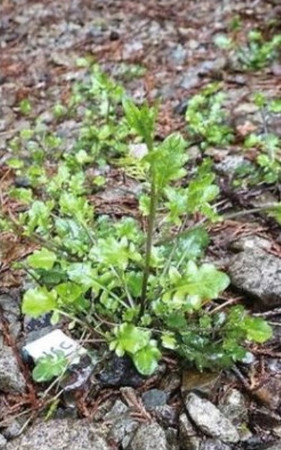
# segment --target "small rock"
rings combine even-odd
[[[184,75],[179,86],[187,90],[191,89],[195,87],[200,83],[200,79],[197,72],[193,70],[191,70],[185,75]]]
[[[230,243],[230,250],[241,251],[260,249],[268,250],[271,248],[272,244],[270,240],[257,236],[253,235],[251,236],[245,236],[238,239]]]
[[[110,422],[110,430],[107,438],[119,444],[125,440],[130,440],[132,433],[136,430],[138,426],[138,422],[131,417],[130,418],[129,409],[121,400],[117,400],[110,411],[104,416],[103,420],[106,422]]]
[[[141,425],[138,429],[129,446],[129,450],[170,450],[169,447],[164,430],[160,425],[155,422],[154,423],[146,424]]]
[[[201,448],[200,446],[200,450],[231,450],[231,448],[227,445],[223,443],[218,440],[214,439],[207,439],[207,440],[203,442]]]
[[[9,295],[3,294],[4,295],[0,295],[0,306],[2,310],[5,320],[8,322],[9,326],[9,330],[10,332],[13,336],[15,338],[17,337],[19,333],[21,328],[20,317],[21,313],[18,301],[13,297]]]
[[[181,450],[178,443],[178,431],[176,428],[172,428],[170,427],[166,429],[165,428],[166,437],[168,442],[169,448],[169,450]]]
[[[29,178],[22,176],[17,176],[14,181],[15,186],[19,188],[30,188],[32,186],[30,181]]]
[[[5,437],[1,434],[0,435],[0,449],[5,449],[6,447],[7,441]]]
[[[166,429],[168,427],[172,427],[177,425],[177,420],[178,416],[177,412],[175,408],[169,405],[162,405],[164,406],[159,406],[155,407],[154,412],[155,417],[156,417],[158,422]]]
[[[124,386],[138,387],[144,382],[144,378],[139,375],[132,362],[128,357],[120,357],[120,358],[115,355],[113,355],[112,359],[109,361],[107,366],[97,377],[100,383],[105,386],[113,386],[117,387]]]
[[[194,427],[191,423],[189,419],[187,418],[186,414],[181,414],[179,418],[179,438],[180,448],[183,450],[200,450],[201,440],[198,436],[198,434]]]
[[[177,372],[171,372],[163,376],[159,386],[161,390],[165,391],[168,395],[172,393],[178,389],[181,385],[181,377],[179,373]]]
[[[3,428],[2,433],[6,439],[10,440],[15,438],[18,437],[24,424],[26,419],[24,417],[22,418],[16,418],[7,423],[7,427],[5,423],[5,428]]]
[[[14,393],[12,392],[20,393],[24,393],[26,385],[25,380],[18,366],[17,361],[11,348],[7,346],[2,345],[0,349],[0,390],[7,393]]]
[[[165,392],[158,389],[153,389],[146,391],[142,396],[142,400],[144,405],[147,410],[152,410],[156,408],[157,407],[165,405],[167,401],[167,395]]]
[[[234,424],[237,425],[244,421],[247,421],[247,408],[244,396],[241,393],[238,389],[231,389],[223,398],[220,403],[219,408],[222,413]]]
[[[272,445],[266,447],[264,450],[280,450],[281,448],[281,440]]]
[[[246,162],[242,155],[228,155],[219,163],[215,165],[216,170],[221,174],[227,176],[233,176],[238,168],[243,164],[246,164]]]
[[[241,103],[236,107],[234,111],[234,115],[238,116],[252,114],[256,113],[259,109],[254,103]]]
[[[99,430],[90,424],[89,421],[65,419],[53,420],[38,422],[30,428],[27,432],[7,445],[6,450],[48,450],[52,449],[57,450],[63,450],[67,449],[76,450],[82,450],[86,449],[97,450],[110,450],[110,448],[105,440],[100,434]]]
[[[192,391],[198,392],[198,393],[202,394],[207,397],[214,391],[214,388],[221,374],[210,372],[206,372],[202,373],[198,371],[194,370],[187,370],[183,372],[181,389],[183,396],[184,396]]]
[[[185,400],[185,406],[191,418],[201,431],[207,435],[216,438],[218,438],[227,443],[234,443],[239,441],[239,436],[238,432],[232,423],[220,412],[218,408],[213,405],[210,401],[201,398],[194,393],[190,393]]]
[[[187,50],[180,44],[178,44],[172,51],[170,57],[171,62],[177,66],[178,65],[183,65],[187,57]]]
[[[229,265],[229,274],[231,279],[232,285],[246,294],[258,299],[262,306],[267,309],[281,305],[281,259],[260,249],[254,249],[241,252],[233,257]]]

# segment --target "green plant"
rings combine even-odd
[[[263,127],[263,132],[259,134],[251,133],[245,138],[244,144],[245,150],[253,148],[259,151],[254,165],[243,165],[237,169],[235,183],[239,185],[239,178],[244,180],[247,184],[254,185],[258,183],[274,184],[280,180],[281,171],[281,167],[279,159],[280,151],[280,137],[268,132],[268,125],[267,127],[268,118],[271,114],[278,113],[280,109],[280,100],[276,99],[268,101],[263,94],[257,92],[254,96],[254,103],[258,106]]]
[[[248,35],[247,43],[243,46],[239,46],[237,49],[237,57],[240,64],[246,69],[251,70],[255,70],[262,69],[276,58],[281,47],[281,35],[276,35],[271,39],[267,41],[263,39],[262,33],[258,30],[251,30]]]
[[[203,140],[201,144],[202,148],[206,148],[207,145],[225,145],[231,143],[233,139],[233,134],[231,129],[227,124],[225,111],[223,108],[223,103],[225,99],[225,95],[221,92],[218,92],[220,85],[217,83],[213,83],[205,88],[198,94],[192,97],[189,101],[185,116],[188,124],[188,130],[193,138],[199,138]]]
[[[86,328],[108,344],[109,349],[119,355],[129,354],[140,373],[148,376],[154,372],[163,352],[175,352],[200,369],[224,367],[244,358],[246,351],[243,346],[245,339],[263,342],[271,336],[271,329],[263,320],[249,317],[242,307],[216,313],[214,301],[229,285],[229,277],[210,263],[202,263],[201,259],[208,244],[208,233],[202,224],[220,219],[213,202],[220,195],[210,161],[205,159],[194,173],[188,173],[185,168],[188,157],[185,139],[176,132],[159,143],[155,138],[156,107],[137,106],[129,99],[123,100],[124,117],[120,108],[119,92],[109,85],[106,96],[115,95],[108,113],[94,106],[91,118],[112,123],[116,120],[126,129],[123,152],[125,159],[129,155],[129,142],[140,142],[147,147],[146,154],[137,160],[138,169],[142,169],[142,189],[138,198],[142,222],[126,216],[119,220],[97,214],[88,197],[89,189],[84,172],[89,156],[98,165],[107,136],[101,137],[99,154],[93,154],[91,146],[72,148],[71,157],[67,154],[48,175],[48,181],[33,189],[25,210],[19,214],[15,227],[28,238],[40,243],[41,249],[33,251],[23,266],[28,272],[34,285],[25,292],[22,305],[22,312],[34,318],[52,311],[52,322],[56,323],[63,315],[71,321],[71,327]],[[213,131],[204,128],[200,134],[209,142],[218,143],[229,139],[229,130],[223,126],[223,132],[216,131],[223,122],[220,95],[209,89],[198,102],[193,103],[195,132],[198,122],[199,105],[211,104],[209,96],[215,95],[215,108],[210,110],[209,125]],[[41,360],[34,372],[35,379],[45,381],[66,368],[58,354],[58,358]],[[113,145],[118,147],[119,135],[113,134]],[[195,217],[200,217],[202,225],[196,225]]]

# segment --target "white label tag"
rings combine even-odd
[[[56,329],[50,333],[26,345],[23,349],[25,351],[32,357],[35,362],[41,357],[48,356],[46,355],[54,354],[58,351],[62,351],[66,357],[71,357],[80,356],[88,352],[75,341],[66,335],[60,330]]]

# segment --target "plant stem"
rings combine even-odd
[[[251,214],[262,212],[268,210],[272,210],[278,207],[281,207],[281,203],[280,202],[276,202],[274,203],[270,203],[259,206],[261,207],[256,207],[248,210],[244,210],[232,213],[227,214],[223,216],[223,220],[227,220],[232,219],[246,215]]]
[[[145,264],[143,275],[142,287],[140,305],[140,309],[138,319],[142,317],[145,311],[146,305],[146,298],[150,267],[151,254],[153,237],[154,227],[156,215],[157,203],[157,196],[155,175],[155,171],[153,167],[151,167],[151,180],[150,203],[150,207],[148,219],[148,225],[146,245]]]

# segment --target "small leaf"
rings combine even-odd
[[[29,289],[24,295],[23,299],[22,310],[23,314],[26,314],[32,317],[36,318],[43,314],[47,313],[55,309],[57,305],[57,300],[56,302],[57,295],[55,291],[49,291],[44,287],[39,287],[34,289]]]
[[[161,352],[159,350],[156,346],[156,341],[150,341],[149,345],[143,348],[133,355],[133,361],[138,371],[143,375],[148,376],[154,373],[158,366],[158,362],[161,356]]]
[[[67,359],[62,351],[58,351],[54,354],[51,354],[43,357],[38,360],[35,367],[32,372],[33,379],[37,382],[44,382],[52,380],[55,377],[62,375],[67,367],[68,363]]]
[[[263,343],[272,337],[272,329],[268,323],[264,320],[261,318],[250,317],[246,317],[244,321],[244,327],[247,334],[247,339],[260,343]]]
[[[132,354],[134,354],[147,345],[149,341],[151,332],[147,330],[142,330],[132,324],[124,323],[115,329],[114,332],[116,339],[113,341],[114,345],[111,345],[111,349],[115,348],[117,355],[122,356],[126,352]]]
[[[27,261],[30,266],[35,269],[39,269],[38,268],[47,270],[52,269],[57,257],[55,253],[44,248],[43,249],[34,251],[34,253],[27,258]]]

